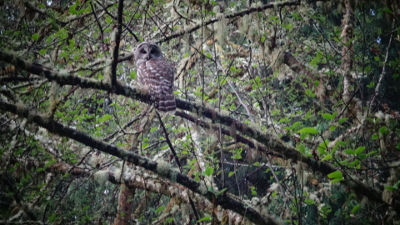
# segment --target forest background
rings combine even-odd
[[[134,1],[90,0],[0,0],[0,224],[313,224],[400,224],[400,218],[400,4],[397,0],[374,1],[348,0],[324,1],[284,1],[140,0]],[[165,56],[176,68],[174,87],[177,109],[173,115],[159,115],[151,104],[151,97],[136,86],[136,69],[132,59],[133,48],[142,41],[152,41],[160,46]]]

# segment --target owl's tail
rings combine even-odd
[[[175,95],[174,97],[173,93],[169,93],[169,94],[162,95],[158,100],[158,104],[155,104],[155,107],[160,113],[165,114],[163,113],[171,115],[175,114],[176,106]]]

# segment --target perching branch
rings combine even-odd
[[[282,155],[287,159],[295,161],[299,161],[309,165],[312,170],[321,172],[326,175],[338,170],[333,165],[327,162],[317,161],[312,157],[308,157],[298,151],[293,147],[282,142],[279,137],[268,133],[262,132],[228,116],[218,113],[214,110],[197,104],[179,99],[175,99],[177,108],[191,112],[205,117],[210,119],[215,123],[220,123],[233,129],[242,134],[252,138],[274,151]],[[143,93],[139,93],[136,89],[117,83],[114,88],[108,83],[93,79],[75,76],[71,75],[67,70],[53,70],[40,65],[27,62],[13,55],[0,51],[0,60],[14,65],[29,72],[46,78],[51,81],[55,81],[61,85],[77,85],[83,88],[89,88],[108,91],[145,102],[150,102],[150,96]],[[346,179],[341,183],[353,189],[357,189],[357,192],[376,202],[384,203],[381,197],[383,193],[355,179]],[[398,207],[393,207],[400,213],[400,202],[395,202]]]

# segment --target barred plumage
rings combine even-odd
[[[152,102],[157,110],[161,112],[173,112],[176,108],[175,98],[173,94],[173,85],[175,69],[172,65],[165,60],[160,48],[155,43],[142,42],[136,47],[134,54],[137,70],[137,81],[140,88],[146,90],[151,96]]]

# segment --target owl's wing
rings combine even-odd
[[[156,60],[149,60],[149,62],[152,62],[150,67],[149,67],[154,84],[152,87],[156,100],[156,108],[161,112],[167,112],[174,111],[176,107],[175,98],[173,91],[173,86],[174,76],[175,70],[173,66],[164,59],[158,59]]]

